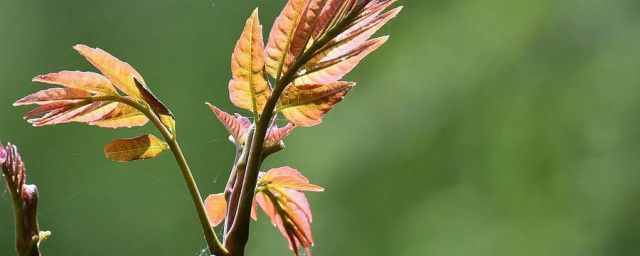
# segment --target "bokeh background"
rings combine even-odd
[[[367,58],[345,79],[359,82],[355,90],[315,128],[298,129],[286,141],[287,149],[268,160],[264,167],[287,165],[297,168],[327,192],[309,195],[314,217],[315,255],[479,255],[640,255],[640,0],[519,0],[401,0],[405,10],[381,32],[392,35],[390,42]],[[110,130],[76,124],[31,128],[21,117],[29,108],[13,108],[11,102],[47,86],[30,82],[33,76],[63,70],[96,70],[70,47],[79,42],[104,49],[135,66],[153,90],[176,114],[180,140],[203,194],[222,190],[232,163],[233,149],[225,131],[203,103],[208,100],[228,111],[236,111],[226,95],[230,73],[230,55],[246,18],[257,5],[266,34],[285,1],[198,0],[194,1],[144,0],[83,1],[79,0],[1,0],[0,5],[0,140],[16,143],[28,165],[29,181],[38,185],[40,192],[40,225],[54,234],[43,246],[44,255],[196,255],[205,246],[186,189],[173,158],[166,152],[157,159],[123,164],[108,161],[102,154],[102,146],[113,139],[153,132],[150,127]],[[291,255],[284,238],[262,217],[253,225],[248,255]],[[7,192],[0,190],[0,255],[14,255],[11,211]]]

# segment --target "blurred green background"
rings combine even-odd
[[[640,27],[640,0],[541,0],[521,1],[499,0],[403,0],[404,11],[381,32],[392,34],[390,42],[367,58],[345,79],[359,82],[355,90],[315,128],[299,128],[286,141],[287,149],[268,160],[265,168],[289,165],[298,169],[327,191],[309,196],[314,212],[315,255],[582,255],[640,255]],[[176,114],[180,140],[203,194],[221,192],[232,164],[233,150],[226,133],[203,102],[209,101],[228,111],[237,111],[228,99],[227,84],[230,77],[230,55],[246,19],[257,5],[266,34],[285,1],[242,1],[218,0],[172,1],[0,0],[0,139],[18,144],[28,168],[29,182],[37,184],[40,191],[40,224],[54,234],[43,246],[44,255],[196,255],[204,246],[199,226],[179,172],[171,154],[165,153],[157,159],[123,164],[108,161],[102,154],[103,145],[115,138],[135,136],[152,131],[151,127],[111,130],[75,124],[33,128],[20,117],[30,108],[13,108],[11,102],[47,86],[30,82],[33,76],[63,70],[96,70],[70,47],[78,43],[102,48],[135,66],[151,88]],[[291,255],[284,238],[262,218],[253,225],[248,255]],[[12,219],[7,192],[0,193],[0,255],[13,255]]]

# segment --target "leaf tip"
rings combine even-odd
[[[205,106],[206,105],[212,110],[215,112],[215,109],[219,109],[212,104],[208,102],[205,102]]]
[[[82,44],[77,44],[73,46],[73,50],[74,49],[78,51],[85,49],[90,48],[89,46]]]
[[[48,79],[48,76],[46,75],[39,75],[35,76],[32,80],[32,82],[40,82],[44,81]]]

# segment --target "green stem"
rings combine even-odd
[[[240,200],[236,214],[224,245],[235,256],[244,255],[244,248],[249,238],[250,216],[255,188],[260,166],[262,162],[262,150],[268,128],[276,106],[281,94],[284,90],[293,80],[298,70],[312,58],[319,49],[342,32],[345,26],[349,24],[358,15],[357,11],[350,14],[329,30],[306,50],[300,56],[280,79],[276,83],[271,95],[265,106],[263,111],[257,124],[250,149],[249,157],[242,185]]]
[[[206,213],[203,201],[196,183],[193,177],[190,169],[175,136],[164,126],[158,116],[153,112],[149,106],[141,104],[137,101],[121,96],[101,96],[90,99],[94,102],[103,101],[114,101],[123,103],[135,108],[141,112],[152,121],[154,125],[160,132],[168,144],[181,171],[188,188],[202,227],[209,250],[213,255],[220,256],[225,256],[230,255],[218,239]]]

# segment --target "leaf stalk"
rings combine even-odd
[[[92,98],[91,99],[92,102],[105,101],[114,101],[123,103],[135,108],[144,114],[150,120],[163,136],[169,146],[172,153],[180,169],[189,191],[192,200],[199,218],[200,222],[210,253],[217,256],[226,256],[231,255],[218,239],[206,213],[203,201],[196,183],[187,162],[174,134],[171,133],[149,106],[132,99],[120,96],[101,96]]]

